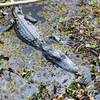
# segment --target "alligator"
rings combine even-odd
[[[13,11],[13,15],[15,20],[15,30],[17,34],[17,35],[21,40],[29,45],[33,46],[36,49],[42,52],[43,54],[46,58],[47,59],[57,65],[65,70],[69,71],[73,73],[77,73],[78,72],[78,68],[77,67],[65,54],[58,50],[50,47],[45,41],[41,40],[40,33],[40,31],[31,23],[29,19],[27,21],[24,16],[24,15],[21,10],[20,8],[16,7],[15,7]]]
[[[41,51],[44,57],[51,62],[63,69],[74,74],[78,73],[78,66],[77,66],[63,53],[59,50],[52,48],[45,42],[47,41],[42,40],[40,36],[40,32],[41,33],[38,29],[39,28],[34,27],[36,26],[32,24],[36,22],[37,21],[29,17],[26,18],[22,11],[20,7],[14,7],[12,11],[12,12],[14,19],[14,28],[16,33],[20,40],[21,40],[27,44],[33,47],[37,50]]]

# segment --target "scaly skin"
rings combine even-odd
[[[15,19],[15,30],[17,34],[17,35],[21,40],[29,45],[30,45],[36,49],[41,51],[43,54],[47,59],[63,69],[73,73],[77,73],[78,72],[78,68],[65,54],[58,50],[51,48],[45,41],[41,40],[40,36],[39,32],[40,33],[39,31],[30,21],[26,20],[20,8],[16,7],[15,8],[13,11],[13,15]]]
[[[40,49],[41,42],[39,41],[41,41],[40,38],[39,31],[38,30],[32,23],[25,19],[24,15],[22,13],[18,7],[16,7],[13,11],[13,15],[15,19],[15,27],[14,28],[16,32],[18,37],[24,42],[36,48],[36,49]]]

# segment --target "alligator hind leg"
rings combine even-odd
[[[24,20],[25,19],[30,22],[34,24],[37,23],[37,19],[36,19],[29,15],[24,15],[22,9],[22,6],[19,5],[18,8],[19,13],[23,14],[24,16]]]
[[[34,24],[38,22],[39,21],[31,16],[27,15],[25,15],[24,18],[30,22]]]
[[[9,30],[13,27],[14,23],[15,22],[11,21],[5,24],[6,25],[1,25],[0,28],[0,34]]]
[[[2,8],[0,11],[1,16],[1,20],[3,19],[4,21],[4,23],[1,21],[0,27],[0,34],[2,34],[2,33],[7,31],[11,29],[13,27],[14,21],[11,17],[10,19],[9,13],[6,11],[9,9],[5,8]]]

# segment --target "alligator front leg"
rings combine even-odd
[[[53,36],[49,36],[46,41],[47,43],[47,44],[51,45],[53,43],[58,43],[58,44],[66,46],[67,45],[72,46],[76,44],[76,41],[69,39],[64,39],[60,36],[52,35]]]

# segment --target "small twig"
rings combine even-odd
[[[13,6],[21,4],[25,4],[29,3],[38,2],[42,0],[28,0],[26,1],[16,1],[3,3],[0,3],[0,7],[11,6]]]

